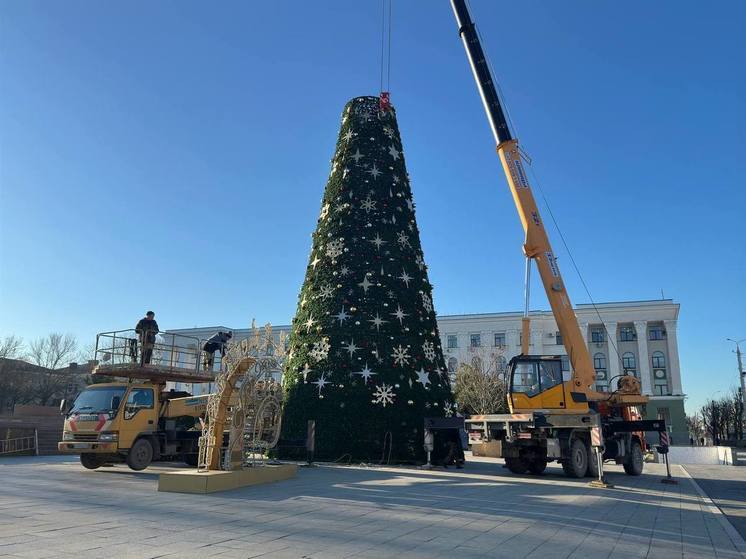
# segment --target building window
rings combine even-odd
[[[600,383],[596,383],[596,391],[601,392],[607,392],[608,390],[608,385],[606,384]]]
[[[662,340],[666,338],[666,332],[664,328],[660,326],[649,327],[649,340]]]
[[[622,364],[625,371],[632,369],[636,369],[636,359],[634,354],[630,352],[625,352],[622,357]]]
[[[605,339],[604,331],[600,329],[592,329],[591,332],[591,341],[595,343],[602,343],[606,340]]]
[[[560,332],[558,331],[556,331],[555,336],[555,341],[556,345],[563,345],[563,338]]]
[[[665,355],[659,351],[655,351],[652,355],[652,364],[653,368],[658,369],[662,369],[666,367],[666,362]]]
[[[447,340],[447,345],[448,349],[454,349],[458,348],[458,340],[456,335],[448,335]]]
[[[655,379],[654,389],[654,393],[657,395],[665,396],[670,394],[667,381],[663,380]]]
[[[504,332],[494,333],[494,343],[495,347],[505,347],[506,345],[506,335]]]
[[[481,345],[481,335],[479,334],[471,334],[470,337],[470,347],[480,347]]]
[[[458,361],[456,358],[452,357],[448,359],[448,372],[452,373],[456,372],[458,365]]]
[[[562,371],[565,372],[570,371],[570,365],[569,358],[567,355],[563,355],[562,357],[561,355],[561,361]]]
[[[505,357],[503,356],[498,356],[496,360],[496,364],[498,372],[504,373],[507,368],[507,361]]]
[[[620,327],[620,341],[636,341],[636,333],[634,327]]]
[[[670,412],[668,407],[660,407],[657,411],[657,420],[664,420],[668,429],[670,426]]]
[[[596,353],[593,358],[594,364],[594,368],[597,370],[606,370],[606,356],[601,353]]]

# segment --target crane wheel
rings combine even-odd
[[[139,471],[148,467],[152,461],[154,452],[152,444],[148,439],[143,437],[137,440],[130,449],[126,459],[127,464],[132,470]]]
[[[567,477],[576,478],[581,478],[585,476],[588,469],[588,453],[586,445],[583,441],[578,438],[574,438],[571,440],[569,456],[562,462],[562,467],[564,472]]]
[[[643,471],[644,461],[642,450],[640,444],[637,440],[632,440],[630,447],[630,454],[627,462],[623,464],[624,471],[629,475],[636,476],[641,475]]]
[[[586,474],[587,477],[591,477],[597,479],[599,474],[599,470],[598,463],[594,448],[586,445],[588,456],[588,468]]]
[[[505,458],[506,465],[511,472],[517,474],[525,474],[529,468],[529,464],[522,458],[518,457],[511,458]]]
[[[530,473],[534,475],[538,475],[542,474],[545,470],[547,466],[547,460],[539,458],[533,460],[528,463],[528,469]]]

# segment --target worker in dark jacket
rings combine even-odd
[[[226,332],[218,331],[209,338],[203,346],[204,356],[204,371],[212,371],[214,360],[214,353],[220,349],[221,357],[225,357],[226,345],[232,338],[232,331]]]
[[[136,326],[135,331],[138,335],[142,349],[141,360],[141,365],[149,364],[151,360],[154,345],[156,340],[156,336],[159,331],[158,325],[154,318],[156,314],[152,311],[148,311],[145,317],[140,320]]]

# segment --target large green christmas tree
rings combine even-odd
[[[353,460],[417,461],[423,458],[423,418],[452,415],[454,408],[434,312],[432,294],[415,219],[414,206],[394,109],[380,110],[378,97],[353,98],[343,109],[342,123],[309,259],[290,338],[290,344],[284,379],[286,392],[283,421],[283,438],[304,439],[309,418],[316,421],[316,458],[333,460],[347,456]]]

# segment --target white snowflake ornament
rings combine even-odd
[[[381,404],[385,409],[386,405],[393,404],[394,399],[396,395],[393,391],[393,387],[387,384],[377,385],[374,394],[373,393],[374,399],[371,401],[374,403]]]
[[[309,353],[310,357],[316,361],[320,361],[326,359],[328,355],[330,349],[330,345],[327,339],[324,338],[318,342],[315,342],[312,349]]]
[[[393,348],[393,352],[390,356],[394,358],[394,363],[402,367],[409,363],[410,358],[409,353],[409,349],[402,347],[400,344],[397,348]]]
[[[325,250],[327,256],[332,259],[335,259],[344,253],[344,239],[337,239],[328,243]]]
[[[433,342],[425,341],[422,346],[424,355],[426,359],[430,361],[434,361],[436,356],[436,352],[435,351]]]

